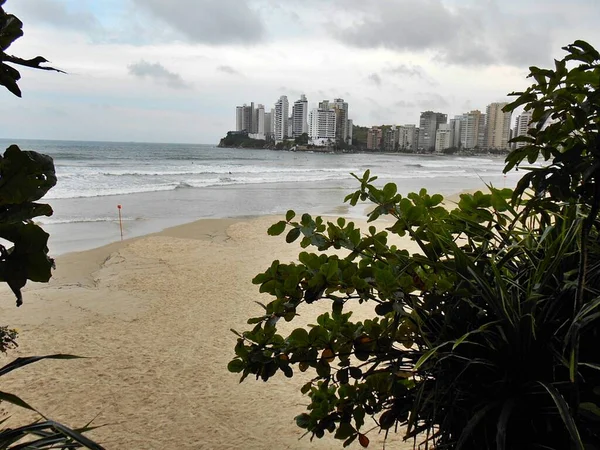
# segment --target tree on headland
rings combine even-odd
[[[21,290],[28,280],[39,282],[49,282],[54,262],[48,255],[47,243],[49,236],[41,227],[33,222],[34,217],[53,215],[50,205],[37,203],[57,182],[52,158],[32,151],[24,151],[12,144],[0,158],[0,237],[14,245],[10,249],[0,244],[0,281],[7,283],[15,294],[18,307],[23,303]],[[6,428],[0,430],[0,449],[67,449],[80,448],[101,449],[103,448],[82,435],[90,427],[74,430],[40,415],[41,420],[14,429]],[[6,13],[2,6],[6,0],[0,0],[0,83],[12,93],[20,97],[21,92],[17,84],[21,74],[11,65],[17,65],[46,70],[57,70],[40,65],[46,61],[42,56],[27,60],[4,53],[15,40],[23,35],[22,22],[14,15]],[[46,359],[75,359],[74,355],[55,355],[18,358],[0,369],[0,377],[24,366]],[[0,353],[5,353],[16,346],[17,331],[5,326],[0,328]],[[34,408],[16,395],[0,391],[0,403],[4,402],[37,412]]]
[[[280,372],[291,379],[297,370],[314,374],[300,390],[310,398],[306,411],[295,418],[298,426],[317,439],[330,432],[346,446],[357,440],[365,448],[373,432],[402,432],[402,437],[437,449],[600,449],[600,296],[600,54],[586,42],[578,41],[564,48],[568,54],[551,69],[529,68],[534,83],[505,108],[509,112],[521,106],[534,114],[530,133],[515,140],[526,145],[507,155],[505,172],[542,159],[546,164],[526,169],[515,190],[490,188],[488,193],[463,194],[452,211],[442,206],[443,197],[422,191],[401,196],[392,182],[379,189],[369,171],[357,177],[360,188],[345,199],[352,205],[369,200],[374,206],[369,216],[370,223],[382,216],[393,218],[382,231],[371,225],[365,232],[343,218],[331,222],[306,214],[297,219],[293,210],[267,231],[273,236],[286,232],[286,242],[299,240],[304,250],[293,264],[276,261],[252,281],[273,298],[260,316],[247,320],[253,329],[239,333],[229,370],[266,381]],[[286,336],[278,333],[278,321],[298,322],[314,302],[328,302],[332,308],[310,324],[302,324]],[[414,255],[389,243],[390,235],[406,236],[418,244],[420,252]],[[352,320],[356,304],[372,305],[372,318]]]

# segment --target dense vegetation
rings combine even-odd
[[[14,245],[10,249],[0,244],[0,281],[7,283],[15,294],[18,307],[23,303],[21,290],[28,280],[40,282],[49,282],[54,262],[48,255],[47,243],[49,236],[41,227],[32,221],[35,217],[53,215],[50,205],[37,203],[57,182],[52,158],[32,151],[24,151],[12,144],[0,158],[0,237]],[[0,431],[0,449],[69,449],[80,448],[101,449],[103,448],[80,434],[90,428],[74,430],[46,418],[40,413],[40,421],[13,429],[5,428]],[[40,66],[46,61],[42,56],[27,60],[4,53],[15,40],[23,35],[22,22],[14,15],[6,13],[2,6],[6,0],[0,0],[0,83],[12,93],[20,97],[21,93],[17,83],[21,75],[12,65],[18,65],[47,70],[57,70]],[[22,367],[44,359],[75,359],[69,355],[50,355],[50,356],[18,358],[0,369],[0,377]],[[17,331],[3,325],[0,329],[0,352],[5,353],[16,346]],[[33,407],[14,394],[0,391],[0,403],[5,402],[37,412]]]
[[[300,390],[310,398],[306,412],[296,417],[296,424],[317,439],[330,432],[346,446],[356,440],[367,448],[371,432],[401,432],[403,437],[439,449],[600,449],[600,353],[597,348],[600,331],[600,93],[600,53],[580,40],[564,48],[566,56],[551,69],[529,68],[534,83],[507,106],[508,112],[522,106],[534,113],[529,135],[517,138],[526,145],[507,156],[505,172],[542,159],[546,164],[527,169],[515,190],[490,188],[488,193],[463,194],[454,210],[443,208],[441,195],[431,195],[424,190],[402,197],[393,183],[377,188],[369,171],[357,178],[360,188],[345,199],[352,205],[369,200],[374,206],[368,221],[387,215],[394,220],[382,231],[373,226],[364,231],[342,218],[330,222],[305,214],[298,219],[293,211],[268,231],[275,236],[286,232],[286,242],[300,241],[304,250],[293,264],[276,261],[253,281],[273,299],[264,306],[264,314],[247,321],[254,328],[240,333],[229,370],[266,381],[280,372],[291,379],[297,370],[315,374]],[[278,333],[278,321],[298,322],[314,302],[329,302],[331,309],[306,328],[302,324],[288,335]],[[421,249],[416,255],[388,243],[390,235],[407,236]],[[372,305],[372,318],[352,320],[356,304]]]
[[[267,144],[266,140],[253,139],[248,137],[247,133],[230,132],[227,133],[226,137],[222,138],[218,146],[228,148],[266,148]]]

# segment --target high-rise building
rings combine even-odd
[[[312,141],[318,141],[317,146],[328,141],[334,142],[336,134],[336,117],[335,110],[331,109],[324,109],[318,108],[311,111],[309,115],[309,136]]]
[[[244,131],[248,133],[255,133],[253,126],[255,120],[254,119],[255,112],[254,111],[254,104],[255,103],[251,102],[250,106],[246,105],[236,107],[236,131],[240,132]]]
[[[308,125],[307,121],[308,115],[308,103],[307,99],[305,95],[301,95],[301,97],[299,100],[295,101],[292,110],[292,137],[298,137],[304,133],[308,133]]]
[[[276,141],[283,141],[288,135],[289,106],[287,96],[281,96],[275,105],[274,130],[274,137]]]
[[[327,110],[332,109],[332,106],[329,100],[324,100],[320,102],[319,101],[318,109]]]
[[[336,112],[336,140],[342,142],[346,143],[348,140],[348,112],[349,108],[347,102],[340,98],[336,98],[333,103],[333,106]]]
[[[348,135],[347,138],[347,143],[348,145],[352,145],[353,141],[353,128],[354,128],[352,119],[348,119],[347,124]]]
[[[447,116],[446,114],[430,111],[426,111],[421,113],[419,126],[420,130],[418,147],[426,151],[433,151],[435,148],[435,144],[436,132],[440,124],[447,124]]]
[[[367,150],[379,150],[381,147],[383,132],[382,128],[376,127],[371,127],[367,132]]]
[[[470,112],[463,114],[461,121],[460,137],[461,141],[461,147],[464,149],[472,149],[478,147],[479,142],[480,132],[484,130],[484,125],[485,119],[483,114],[478,110],[474,110]]]
[[[462,123],[465,119],[465,115],[457,115],[454,119],[450,119],[451,137],[451,147],[457,148],[461,148],[461,135]]]
[[[237,106],[236,109],[236,131],[239,132],[243,131],[243,124],[242,126],[243,118],[243,107],[241,106]]]
[[[436,136],[435,149],[436,152],[440,152],[446,149],[451,147],[452,137],[452,129],[450,124],[440,124],[436,132]]]
[[[503,112],[502,110],[508,103],[504,102],[502,103],[492,103],[486,107],[486,124],[485,147],[489,149],[508,149],[508,142],[510,138],[511,112]]]
[[[518,116],[517,115],[513,137],[514,138],[521,136],[527,135],[530,128],[532,128],[536,125],[532,122],[532,111],[525,111]],[[527,144],[523,142],[518,142],[514,144],[515,148],[521,148]]]
[[[272,108],[270,112],[265,112],[264,117],[264,129],[265,137],[268,141],[269,140],[273,139],[273,121],[274,113]]]
[[[397,134],[397,130],[396,126],[392,126],[385,131],[383,138],[383,144],[384,150],[389,152],[393,152],[397,150],[398,139]]]
[[[479,133],[477,146],[481,149],[486,148],[487,138],[487,118],[486,114],[482,114],[481,117]]]
[[[412,124],[408,124],[403,126],[398,127],[397,131],[399,148],[401,150],[411,150],[413,151],[417,149],[418,144],[419,128]]]
[[[255,110],[255,120],[253,124],[254,132],[260,136],[265,136],[265,109],[263,104],[258,104]]]

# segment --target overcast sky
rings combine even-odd
[[[235,106],[253,101],[270,108],[280,95],[287,95],[291,104],[304,92],[312,105],[321,100],[341,97],[349,102],[350,116],[359,125],[418,123],[420,111],[431,109],[453,115],[507,99],[506,93],[526,88],[529,65],[549,67],[564,54],[560,47],[582,38],[600,49],[600,0],[369,0],[8,0],[4,8],[24,21],[25,35],[8,52],[24,57],[43,55],[68,75],[22,69],[23,100],[0,92],[0,137],[54,139],[213,143],[235,126]]]

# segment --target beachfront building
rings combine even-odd
[[[277,141],[283,141],[288,135],[289,106],[287,96],[283,95],[275,104],[274,129],[274,139]]]
[[[493,149],[508,149],[508,142],[510,138],[511,112],[505,112],[501,110],[509,103],[504,102],[500,103],[496,102],[487,106],[486,111],[485,143],[484,148]]]
[[[264,117],[264,129],[265,139],[268,140],[272,140],[273,138],[274,129],[273,125],[274,111],[272,108],[270,112],[265,112]]]
[[[418,148],[427,151],[433,151],[435,147],[436,132],[439,127],[439,125],[447,123],[447,115],[442,113],[430,111],[421,112],[419,125],[420,131],[418,144]]]
[[[367,132],[367,150],[379,150],[381,147],[383,134],[383,130],[378,127],[371,127]]]
[[[532,121],[532,111],[525,111],[516,117],[515,127],[514,129],[513,138],[521,136],[527,135],[529,129],[534,127],[536,125]],[[521,148],[527,144],[523,142],[518,142],[514,144],[514,148]]]
[[[333,106],[336,113],[336,140],[344,143],[348,142],[348,115],[349,107],[347,102],[340,98],[336,98],[338,99],[334,99]]]
[[[294,102],[292,110],[292,129],[291,136],[295,138],[300,136],[305,133],[308,133],[308,103],[307,99],[305,95],[301,95],[300,99]]]
[[[240,132],[244,129],[242,127],[243,107],[241,106],[237,106],[236,109],[236,129],[235,127],[236,132]]]
[[[450,147],[457,148],[461,148],[461,135],[462,123],[465,119],[465,115],[456,115],[454,119],[450,119],[449,123],[451,131],[451,142]]]
[[[446,149],[452,147],[452,136],[453,132],[452,128],[450,124],[440,124],[436,132],[435,151],[437,152],[441,152]]]
[[[265,133],[265,110],[264,105],[259,104],[254,111],[253,119],[252,124],[252,132],[248,132],[248,137],[254,139],[258,139],[263,140],[266,138]]]
[[[479,110],[473,110],[473,111],[463,114],[461,120],[461,128],[460,132],[461,146],[464,149],[473,149],[479,146],[480,136],[483,131],[484,131],[485,117]]]
[[[389,152],[393,152],[397,150],[398,143],[397,130],[396,126],[392,126],[388,129],[386,129],[383,138],[383,146],[385,151]]]
[[[481,118],[481,126],[479,131],[477,147],[481,149],[486,148],[487,138],[487,115],[482,113]]]
[[[413,151],[418,148],[418,144],[419,128],[412,124],[407,124],[397,128],[398,146],[399,150],[404,151]]]
[[[308,131],[311,144],[315,145],[324,146],[332,144],[335,142],[336,132],[336,114],[334,109],[328,109],[314,108],[309,115],[309,129]]]
[[[254,133],[253,127],[255,111],[254,113],[254,102],[251,102],[250,107],[246,104],[236,107],[236,131],[240,132],[244,131],[248,133]]]
[[[353,139],[353,127],[354,129],[353,121],[352,119],[348,119],[347,124],[347,135],[348,135],[347,139],[347,143],[348,145],[352,145]]]

